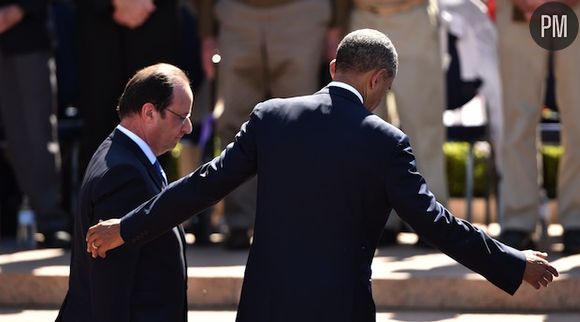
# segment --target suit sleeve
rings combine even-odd
[[[257,148],[256,143],[259,119],[259,112],[257,107],[252,113],[249,120],[242,125],[233,142],[229,144],[220,156],[205,164],[189,175],[173,183],[156,196],[125,216],[121,220],[121,235],[126,244],[133,245],[140,245],[156,237],[195,214],[216,203],[224,197],[235,188],[255,175],[257,170]]]
[[[106,259],[91,259],[90,268],[91,297],[94,321],[105,322],[130,320],[130,310],[131,292],[133,288],[133,280],[139,257],[139,248],[122,247],[108,252]],[[147,189],[147,184],[137,169],[128,166],[112,168],[101,178],[93,193],[93,202],[94,216],[91,220],[92,225],[103,219],[118,218],[154,194]]]
[[[411,226],[419,236],[468,268],[480,274],[492,283],[506,292],[513,295],[521,284],[526,263],[523,253],[495,240],[483,231],[466,221],[455,217],[437,201],[434,196],[429,190],[427,184],[416,168],[413,154],[407,138],[403,137],[399,143],[393,157],[386,183],[388,198],[399,216]]]

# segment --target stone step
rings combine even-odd
[[[510,296],[446,256],[434,250],[418,248],[411,244],[417,239],[413,233],[400,233],[399,238],[400,246],[378,248],[373,265],[373,293],[378,310],[402,309],[407,310],[440,310],[520,312],[539,312],[554,311],[559,312],[578,311],[580,307],[580,298],[577,291],[580,287],[580,255],[563,257],[559,252],[551,252],[550,259],[562,275],[546,289],[537,291],[526,284],[522,285],[514,297]],[[21,251],[11,251],[4,248],[0,257],[0,307],[30,307],[55,309],[59,307],[67,290],[70,252],[60,249],[52,249]],[[194,309],[235,309],[239,298],[247,255],[246,251],[226,251],[219,245],[205,247],[188,246],[188,298],[190,307]],[[561,227],[552,225],[548,242],[551,249],[558,249]],[[491,230],[498,229],[492,225]]]

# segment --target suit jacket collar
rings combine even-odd
[[[144,140],[127,128],[126,129],[123,125],[119,124],[116,128],[126,135],[128,137],[139,146],[139,147],[149,160],[151,164],[154,164],[157,160],[157,159],[154,153],[149,145]]]
[[[348,90],[344,88],[335,86],[328,86],[327,84],[327,86],[321,89],[317,94],[327,94],[332,96],[335,95],[340,96],[348,100],[352,101],[352,103],[365,109],[367,108],[362,104],[360,100],[355,94]]]
[[[165,184],[160,175],[148,158],[139,146],[125,134],[121,130],[115,129],[109,136],[112,142],[116,142],[124,147],[131,152],[136,159],[144,165],[148,173],[154,181],[160,190],[164,188]]]
[[[332,81],[326,86],[331,87],[338,87],[346,89],[355,94],[359,100],[364,106],[364,100],[361,93],[355,88],[351,85],[347,83],[339,81]]]

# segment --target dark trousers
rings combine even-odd
[[[50,79],[53,72],[50,67],[50,54],[46,52],[36,52],[14,55],[8,55],[0,53],[0,112],[6,140],[7,154],[14,171],[22,193],[27,196],[33,209],[37,214],[37,224],[39,232],[51,232],[65,228],[68,218],[60,209],[60,161],[59,146],[56,137],[55,94]]]

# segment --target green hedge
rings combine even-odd
[[[465,195],[465,166],[469,147],[467,143],[455,142],[450,142],[445,144],[443,148],[446,159],[446,163],[450,196],[455,197],[461,197]],[[556,194],[556,186],[559,160],[563,153],[563,148],[559,146],[544,145],[541,150],[543,161],[543,166],[544,186],[550,198],[554,198]],[[484,196],[486,187],[487,172],[489,152],[484,149],[480,149],[476,148],[474,152],[475,158],[474,175],[475,173],[474,192],[474,196]]]
[[[456,142],[445,143],[443,148],[446,159],[446,165],[448,181],[449,193],[451,197],[460,197],[465,196],[466,165],[469,147],[468,143]],[[474,173],[475,177],[474,186],[474,196],[481,196],[485,195],[485,190],[487,177],[486,173],[488,165],[486,160],[489,155],[488,151],[480,149],[474,149]]]
[[[543,163],[543,170],[544,186],[547,192],[549,198],[555,198],[556,196],[557,178],[559,165],[559,161],[565,150],[560,146],[546,145],[541,148]]]

